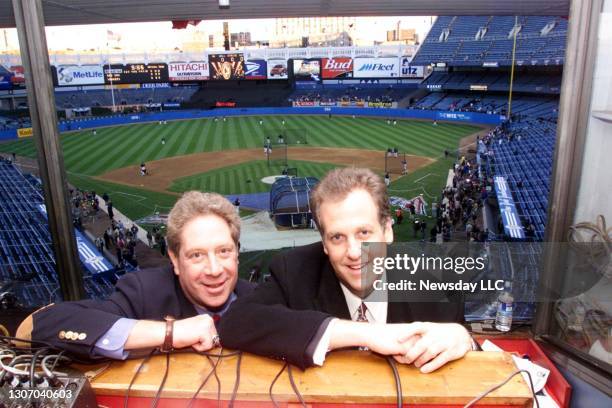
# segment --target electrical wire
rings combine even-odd
[[[275,384],[278,379],[282,374],[286,368],[288,364],[286,361],[279,372],[278,372],[270,385],[269,390],[269,396],[275,408],[280,408],[278,404],[275,400],[273,396],[273,388]]]
[[[159,402],[161,394],[167,379],[169,371],[170,357],[170,353],[166,353],[166,364],[163,378],[161,383],[158,389],[154,399],[152,403],[152,408],[156,408]]]
[[[306,408],[306,405],[304,400],[295,383],[293,378],[291,364],[287,364],[287,366],[288,374],[291,386],[300,403],[302,407]]]
[[[197,396],[201,390],[206,384],[213,373],[216,372],[216,368],[221,358],[224,358],[235,353],[222,354],[222,348],[219,354],[217,355],[212,354],[212,356],[217,356],[219,357],[216,362],[213,366],[211,370],[201,383],[188,403],[187,408],[191,408],[196,400]],[[212,353],[203,352],[199,353],[204,355],[210,357]]]
[[[489,394],[494,391],[500,388],[511,380],[515,376],[520,373],[526,373],[528,377],[530,388],[530,390],[534,400],[536,408],[539,408],[539,403],[535,394],[532,378],[530,373],[526,370],[517,370],[510,375],[502,382],[488,389],[466,404],[463,408],[468,408],[473,406],[482,399]]]
[[[155,350],[156,349],[152,349],[148,355],[144,358],[138,367],[131,380],[126,392],[124,399],[124,408],[128,407],[129,394],[134,383],[137,377],[141,371],[145,363],[150,360],[151,356],[154,354]]]
[[[396,395],[397,399],[396,404],[398,408],[403,408],[403,393],[401,384],[401,380],[399,374],[395,360],[389,356],[383,356],[391,368],[393,372],[395,383],[396,391]]]
[[[238,355],[236,366],[236,378],[230,401],[228,405],[228,408],[233,408],[235,400],[236,399],[240,381],[240,375],[241,365],[242,355],[241,351]]]
[[[216,371],[216,366],[221,358],[218,358],[216,363],[213,362],[212,357],[208,356],[206,356],[207,360],[208,360],[212,367],[213,374],[216,380],[217,386],[217,404],[219,408],[220,406],[220,400],[221,386],[221,382],[218,376],[217,369]]]

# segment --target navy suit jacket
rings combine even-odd
[[[223,346],[279,359],[283,359],[302,368],[313,366],[312,355],[315,349],[309,346],[314,339],[321,335],[319,329],[324,322],[333,317],[350,320],[350,313],[338,279],[328,258],[324,252],[322,243],[318,242],[281,253],[271,261],[270,267],[271,277],[269,281],[259,285],[253,292],[236,300],[221,321],[218,328]],[[448,299],[444,302],[388,302],[387,323],[406,323],[416,321],[451,322],[463,322],[464,305],[461,299]]]
[[[73,302],[61,302],[38,311],[33,316],[32,339],[45,342],[79,357],[89,359],[101,359],[91,352],[99,338],[109,330],[118,319],[123,318],[155,320],[162,320],[166,315],[171,315],[177,319],[184,319],[198,314],[195,308],[185,296],[171,265],[163,267],[143,270],[126,274],[118,281],[113,294],[106,300],[85,300]],[[255,285],[239,279],[233,293],[239,298],[251,292]],[[65,333],[69,331],[86,335],[81,339],[59,338],[61,330]]]

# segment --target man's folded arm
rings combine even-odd
[[[219,323],[219,333],[223,346],[273,358],[285,360],[303,369],[313,365],[312,358],[315,349],[307,350],[313,339],[322,334],[319,329],[329,321],[330,315],[319,311],[290,309],[283,290],[276,277],[273,273],[271,279],[260,285],[250,294],[235,301]]]
[[[87,300],[72,302],[63,302],[55,304],[33,313],[33,320],[32,339],[46,343],[56,348],[65,350],[82,358],[97,359],[107,356],[95,352],[96,342],[104,336],[120,318],[137,319],[141,312],[134,307],[134,300],[141,296],[142,291],[140,282],[136,274],[128,274],[118,281],[115,292],[105,301]]]

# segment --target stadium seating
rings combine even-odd
[[[442,62],[449,66],[509,66],[512,60],[513,40],[511,32],[515,26],[515,18],[511,16],[445,16],[438,18],[411,63],[413,65],[426,65]],[[559,17],[535,16],[519,16],[518,21],[519,31],[517,36],[516,59],[518,65],[562,65],[564,60],[565,40],[567,32],[567,20]]]
[[[305,89],[297,89],[290,94],[289,101],[331,101],[335,102],[348,101],[374,101],[391,102],[398,101],[407,95],[409,92],[414,91],[414,87],[397,85],[393,86],[385,84],[360,84],[355,86],[329,85],[318,85]]]
[[[13,293],[22,305],[28,307],[39,307],[59,298],[59,283],[55,268],[55,260],[47,222],[38,207],[44,203],[40,190],[33,178],[24,176],[17,168],[7,161],[0,159],[0,293],[9,292]],[[109,280],[101,277],[92,277],[83,266],[86,295],[92,298],[106,298],[111,291],[113,286]]]
[[[103,89],[61,92],[59,91],[55,92],[56,104],[58,109],[91,107],[100,106],[112,106],[113,102],[113,92],[116,105],[137,105],[163,103],[180,103],[188,101],[198,89],[198,87],[173,87],[169,88],[150,88],[128,89],[114,89],[112,94],[110,90]]]
[[[531,118],[510,124],[503,137],[491,141],[489,148],[493,155],[487,155],[485,166],[486,173],[490,175],[504,176],[509,184],[524,227],[533,222],[535,230],[535,237],[538,241],[543,239],[547,216],[548,198],[550,191],[550,182],[555,144],[555,137],[556,121],[547,121]]]
[[[508,91],[510,82],[510,72],[505,70],[503,71],[484,71],[455,71],[450,73],[439,71],[435,71],[424,81],[418,87],[425,89],[437,88],[443,90],[464,90],[469,91],[471,86],[476,85],[481,86],[486,86],[488,92],[495,91]],[[515,72],[513,83],[513,92],[545,94],[559,94],[561,83],[561,73],[557,70],[552,72],[545,71],[536,73],[531,72],[519,71]]]

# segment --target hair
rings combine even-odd
[[[222,196],[216,193],[205,193],[197,191],[191,191],[185,193],[175,204],[170,212],[168,217],[166,238],[168,243],[168,249],[178,256],[180,250],[181,242],[181,233],[185,225],[192,220],[200,216],[215,215],[223,219],[228,225],[233,240],[237,247],[239,246],[240,228],[240,218],[236,211],[235,206]]]
[[[386,186],[381,178],[370,169],[364,168],[346,167],[348,168],[337,168],[329,172],[315,187],[312,191],[310,197],[310,205],[314,220],[322,234],[325,226],[321,224],[319,211],[322,203],[332,201],[336,202],[344,199],[353,191],[359,189],[364,190],[370,194],[378,210],[379,220],[382,226],[391,218],[391,213]]]

